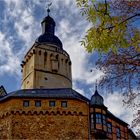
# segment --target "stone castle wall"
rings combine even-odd
[[[0,106],[0,138],[3,139],[48,139],[52,140],[57,139],[63,139],[67,140],[76,139],[88,139],[88,134],[89,130],[88,123],[88,107],[87,103],[81,101],[75,100],[67,100],[68,105],[67,108],[62,108],[60,105],[61,99],[57,100],[55,100],[56,102],[56,106],[54,107],[49,107],[48,104],[49,99],[38,99],[36,100],[41,100],[41,107],[35,107],[34,103],[36,99],[10,99],[9,101],[1,103]],[[28,100],[30,101],[30,105],[29,107],[25,107],[23,106],[23,102],[24,100]]]
[[[4,117],[0,118],[0,139],[4,139],[2,140],[7,139],[11,139],[11,116],[5,115],[7,116],[2,116]]]
[[[60,114],[46,114],[40,113],[38,114],[19,114],[13,115],[12,120],[12,138],[15,139],[47,139],[51,140],[60,139],[70,140],[75,139],[88,139],[88,126],[87,117],[82,115]]]

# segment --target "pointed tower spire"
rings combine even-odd
[[[104,100],[103,97],[98,93],[97,86],[97,81],[96,79],[95,87],[95,91],[91,98],[91,100],[90,104],[93,105],[97,105],[104,106],[104,102],[103,104]]]
[[[46,17],[45,17],[41,23],[42,27],[42,34],[46,33],[53,34],[54,36],[55,30],[55,22],[52,17],[50,17],[49,13],[50,15],[50,7],[52,4],[53,3],[49,3],[47,6],[47,13],[48,13]]]
[[[48,13],[46,17],[42,20],[41,24],[42,28],[42,33],[36,40],[37,43],[50,44],[57,45],[55,46],[61,49],[63,49],[63,46],[61,41],[55,34],[55,27],[56,25],[54,19],[49,15],[50,13],[50,7],[52,4],[53,3],[49,3],[46,8],[47,9],[47,13]]]

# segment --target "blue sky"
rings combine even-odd
[[[34,43],[36,39],[41,33],[41,26],[40,24],[42,20],[47,14],[46,9],[46,4],[47,6],[46,0],[0,0],[0,10],[1,8],[0,17],[0,85],[4,86],[7,92],[9,92],[20,89],[21,75],[21,71],[20,64],[24,56],[28,50]],[[95,82],[104,74],[95,68],[94,64],[97,57],[96,53],[90,54],[86,53],[85,49],[81,46],[79,42],[84,36],[86,31],[90,26],[86,20],[80,15],[80,10],[76,7],[75,0],[51,0],[52,3],[50,15],[53,17],[56,23],[56,34],[60,39],[63,43],[63,47],[69,54],[71,58],[72,62],[72,66],[73,88],[90,99],[90,97],[94,93],[95,87]],[[99,88],[99,93],[104,96],[105,104],[108,108],[113,113],[124,120],[128,123],[130,123],[133,117],[132,112],[129,108],[124,107],[121,102],[122,98],[121,94],[118,93],[114,94],[106,94],[106,92],[103,93]],[[92,73],[90,72],[91,68],[93,71]]]

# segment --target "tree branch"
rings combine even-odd
[[[134,15],[127,18],[119,23],[119,25],[135,17],[140,16],[140,13],[138,13]],[[111,29],[117,26],[115,25],[111,26],[103,29]]]
[[[94,7],[97,12],[99,12],[98,8],[97,10],[95,3],[94,6]]]
[[[108,9],[107,5],[107,1],[105,0],[105,14],[107,14]]]

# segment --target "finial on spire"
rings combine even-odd
[[[52,1],[51,3],[47,4],[47,10],[49,16],[50,10],[50,6],[52,5]]]

